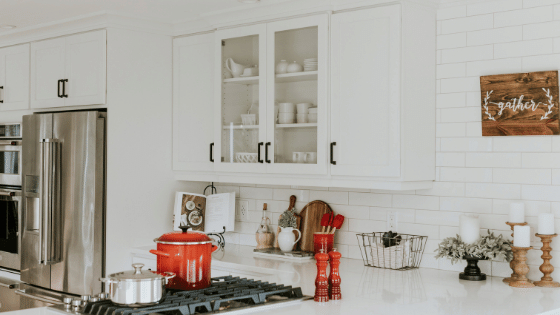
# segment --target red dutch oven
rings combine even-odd
[[[171,289],[188,290],[197,290],[209,287],[211,283],[211,254],[219,248],[212,244],[212,239],[203,233],[192,231],[188,232],[186,228],[181,232],[174,232],[165,234],[153,240],[157,243],[157,250],[150,250],[150,253],[157,255],[157,270],[164,270],[175,273],[177,275],[168,281],[166,287]]]

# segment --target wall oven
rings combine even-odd
[[[21,187],[22,179],[22,145],[21,124],[0,124],[0,186]]]
[[[20,256],[21,250],[21,231],[20,231],[22,216],[22,193],[21,189],[22,181],[22,131],[21,124],[0,124],[0,267],[16,270],[20,270],[21,264]]]

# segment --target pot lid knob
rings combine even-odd
[[[144,264],[140,263],[134,263],[136,264],[132,264],[132,266],[134,269],[134,274],[137,275],[142,274],[142,270],[141,270],[144,266]]]
[[[186,225],[182,225],[178,227],[181,229],[183,233],[187,233],[189,228],[193,228],[192,227],[187,225],[185,226]]]

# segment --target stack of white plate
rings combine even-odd
[[[304,71],[317,71],[318,69],[318,62],[317,58],[310,58],[308,59],[304,59]]]

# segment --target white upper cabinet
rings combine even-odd
[[[333,156],[331,171],[332,175],[365,176],[381,176],[396,177],[400,175],[400,82],[401,22],[400,5],[335,14],[332,18],[331,65],[331,137]]]
[[[269,23],[267,25],[267,62],[266,66],[267,98],[267,143],[269,143],[269,158],[270,162],[267,166],[267,173],[288,174],[327,174],[327,132],[328,122],[327,118],[328,104],[327,90],[328,86],[328,15],[322,14],[313,16]]]
[[[102,30],[31,43],[31,108],[44,108],[68,106],[105,104],[106,100],[106,30]]]
[[[213,159],[214,139],[214,58],[214,33],[174,39],[173,58],[174,69],[173,74],[173,162],[174,170],[197,171],[212,171],[214,167]]]
[[[186,82],[207,82],[211,65],[205,54],[210,51],[206,35],[176,40],[174,67],[175,76],[174,147],[176,169],[189,172],[177,173],[176,179],[221,182],[398,190],[426,189],[431,187],[435,176],[435,117],[436,17],[434,8],[408,2],[340,11],[219,30],[215,32],[213,74],[213,113],[205,107],[211,92],[203,83],[192,89]],[[206,160],[210,155],[209,137],[214,134],[213,169]],[[196,115],[201,121],[192,123],[190,115]],[[212,124],[214,132],[207,131]],[[179,53],[183,49],[189,53]]]
[[[20,110],[29,108],[29,56],[30,52],[29,44],[24,44],[0,49],[0,111],[7,110]]]

